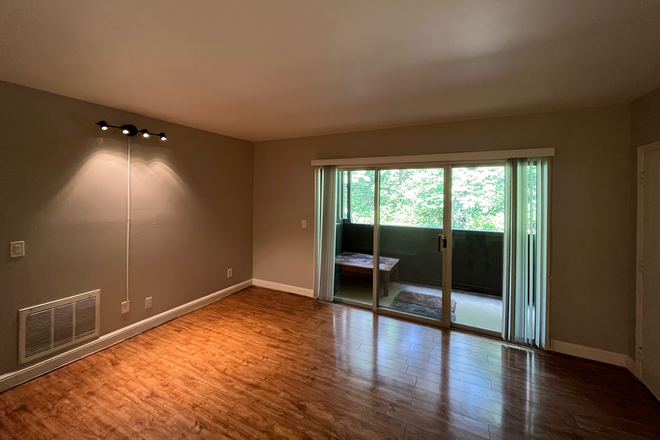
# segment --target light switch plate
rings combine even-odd
[[[145,309],[151,308],[152,306],[152,297],[149,297],[145,299]]]
[[[25,256],[25,242],[23,241],[18,241],[16,242],[11,242],[10,245],[10,257],[13,258],[17,258]]]

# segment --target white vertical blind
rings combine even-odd
[[[547,264],[548,236],[548,160],[544,158],[511,159],[507,162],[506,173],[506,215],[504,261],[504,281],[505,319],[503,325],[503,338],[513,342],[545,348],[546,342]]]
[[[334,293],[335,249],[336,224],[337,214],[337,171],[335,166],[325,166],[320,168],[320,182],[321,193],[320,204],[321,208],[320,217],[321,231],[320,236],[321,246],[318,291],[314,294],[318,299],[326,301],[332,301]]]
[[[322,218],[323,192],[322,188],[323,184],[323,171],[321,167],[317,167],[314,171],[315,175],[315,189],[314,233],[314,253],[313,258],[314,282],[313,287],[314,295],[317,299],[320,291],[320,282],[322,251],[322,233],[323,229],[322,224]]]
[[[515,330],[516,317],[511,315],[515,312],[515,301],[516,271],[516,241],[515,237],[516,225],[516,193],[515,189],[517,186],[517,161],[514,159],[507,160],[505,171],[505,205],[504,246],[503,265],[504,270],[503,277],[503,310],[502,335],[505,340],[511,340]]]

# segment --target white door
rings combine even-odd
[[[642,215],[641,222],[641,247],[639,255],[641,259],[641,312],[642,316],[641,331],[642,360],[641,365],[642,380],[655,395],[660,399],[660,142],[646,147],[641,147],[640,153],[640,166],[642,170],[641,186],[642,192],[641,196],[642,206],[640,210]]]

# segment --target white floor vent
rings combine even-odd
[[[90,292],[32,307],[19,310],[19,360],[21,364],[43,356],[72,344],[91,338],[99,336],[100,330],[100,289]]]

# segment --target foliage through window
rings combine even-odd
[[[505,199],[505,166],[493,166],[491,167],[458,167],[453,169],[452,178],[452,229],[504,231]]]
[[[441,228],[443,223],[444,195],[444,169],[440,168],[421,169],[380,170],[380,219],[382,225],[393,225]],[[504,210],[505,174],[503,165],[492,167],[458,167],[453,169],[452,192],[452,228],[457,229],[504,231]],[[348,171],[339,173],[339,217],[353,223],[374,224],[374,203],[375,171],[371,170]]]

